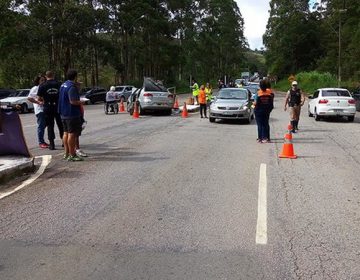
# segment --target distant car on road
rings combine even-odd
[[[350,122],[354,121],[356,110],[355,105],[356,101],[355,100],[347,89],[339,88],[321,88],[316,90],[313,96],[309,96],[308,113],[309,117],[314,117],[317,122],[322,118],[333,117],[347,117],[348,121]]]
[[[250,123],[254,117],[254,112],[252,106],[251,93],[248,89],[244,88],[222,88],[219,92],[215,99],[215,101],[210,104],[210,108],[209,121],[214,123],[216,119],[229,119],[244,120],[248,123]]]
[[[115,86],[115,92],[117,95],[119,100],[125,102],[127,101],[133,90],[136,87],[129,85],[124,85],[122,86]]]
[[[249,89],[249,91],[250,91],[252,95],[251,99],[253,99],[254,101],[255,97],[255,93],[256,95],[257,93],[260,88],[259,83],[257,83],[251,82],[244,86],[244,88]]]
[[[106,89],[100,87],[98,88],[93,88],[89,90],[82,95],[81,94],[81,98],[85,98],[89,99],[89,103],[94,104],[97,102],[105,102],[106,100],[106,93],[107,93]]]
[[[27,98],[29,94],[30,90],[31,89],[20,89],[9,95],[11,96],[8,97],[0,100],[0,105],[2,109],[14,110],[19,111],[22,113],[27,113],[34,110],[33,102],[32,104]]]
[[[139,113],[144,114],[147,112],[161,112],[167,115],[171,115],[173,106],[175,101],[175,96],[163,85],[155,81],[150,78],[144,78],[143,87],[133,91],[133,92],[128,99],[127,104],[127,109],[131,116],[134,111],[134,107],[136,100],[139,102]]]

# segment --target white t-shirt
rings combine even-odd
[[[35,99],[36,100],[38,100],[38,98],[37,94],[39,86],[35,86],[33,87],[32,87],[29,93],[28,97],[31,97]],[[43,112],[43,105],[38,105],[40,104],[33,103],[34,107],[34,112],[36,116],[38,113]]]

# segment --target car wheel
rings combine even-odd
[[[315,121],[320,121],[320,117],[317,113],[317,111],[315,107],[314,115]]]
[[[129,114],[132,115],[133,115],[134,109],[132,106],[129,111]]]
[[[347,118],[348,122],[353,122],[354,120],[354,116],[348,116]]]
[[[310,111],[310,105],[308,108],[308,115],[309,117],[313,117],[313,115]]]
[[[90,98],[90,102],[92,105],[95,104],[95,101],[91,99]]]
[[[25,103],[24,102],[21,106],[21,112],[24,113],[28,113],[29,112],[28,105]]]
[[[172,109],[167,110],[165,111],[165,115],[170,116],[172,113]]]
[[[145,112],[141,106],[139,104],[139,113],[140,115],[144,115],[145,113]]]
[[[214,121],[215,123],[215,118],[209,117],[209,122],[213,123]]]

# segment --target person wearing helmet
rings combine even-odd
[[[284,111],[286,111],[288,106],[289,107],[290,117],[290,122],[292,126],[292,132],[294,133],[298,130],[298,126],[301,109],[301,106],[303,106],[305,100],[304,95],[300,88],[298,88],[298,84],[297,81],[293,81],[290,89],[287,93],[285,98]]]
[[[118,98],[118,97],[115,91],[115,87],[113,86],[111,86],[109,91],[107,92],[106,97],[106,112],[109,112],[109,106],[111,110],[114,110],[114,106],[113,105],[117,102]]]

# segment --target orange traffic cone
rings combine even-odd
[[[179,98],[175,97],[175,102],[173,108],[173,109],[178,110],[179,108],[178,99]]]
[[[139,113],[138,102],[136,101],[134,105],[134,109],[133,116],[134,119],[138,119],[139,117]]]
[[[125,109],[123,99],[121,99],[119,112],[125,112]]]
[[[296,159],[297,157],[294,152],[294,149],[292,141],[292,126],[290,123],[288,126],[288,132],[289,133],[285,134],[284,141],[281,154],[280,153],[279,158],[285,158]]]
[[[188,117],[188,113],[186,105],[186,102],[184,102],[184,104],[182,112],[182,118],[187,118]]]

